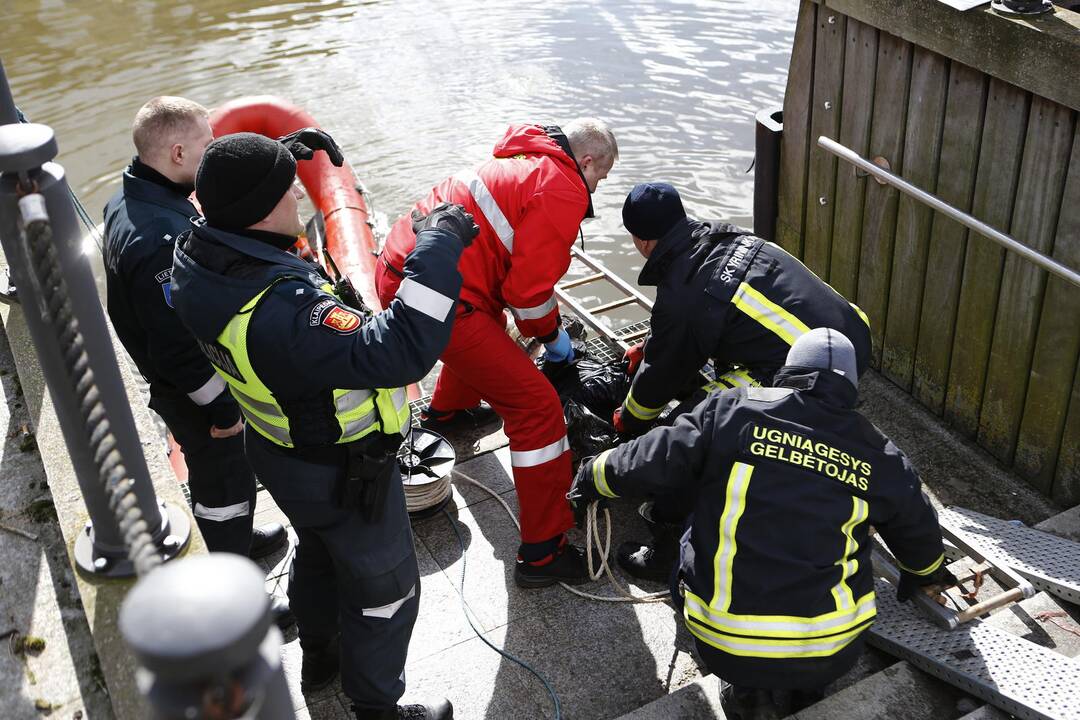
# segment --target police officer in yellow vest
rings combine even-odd
[[[420,581],[395,453],[410,423],[404,385],[420,380],[432,367],[448,340],[461,281],[457,259],[477,231],[471,216],[458,206],[443,206],[417,221],[417,246],[404,264],[405,279],[390,306],[374,317],[336,297],[320,269],[288,252],[302,230],[294,185],[296,159],[309,159],[320,149],[338,166],[343,159],[337,145],[322,131],[307,129],[277,141],[246,132],[219,138],[208,146],[196,177],[196,194],[205,215],[177,242],[171,292],[177,311],[238,401],[246,421],[246,453],[257,476],[289,518],[299,538],[289,592],[303,650],[302,687],[307,692],[329,684],[341,668],[343,690],[352,701],[357,718],[450,718],[453,710],[446,699],[430,705],[399,706],[407,648],[418,610]]]

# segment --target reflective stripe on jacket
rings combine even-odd
[[[651,321],[651,334],[644,348],[643,359],[624,404],[625,412],[642,421],[653,421],[668,403],[695,380],[696,373],[712,358],[719,373],[737,365],[763,377],[771,377],[784,363],[788,350],[797,338],[812,328],[829,327],[844,333],[853,343],[860,375],[870,365],[871,339],[867,316],[784,250],[731,225],[687,220],[676,225],[659,242],[640,273],[639,284],[658,286]]]
[[[553,288],[570,266],[570,250],[589,205],[589,194],[575,162],[542,127],[534,125],[512,126],[494,149],[493,158],[475,169],[464,170],[442,181],[415,207],[426,213],[442,202],[461,203],[474,217],[481,233],[462,255],[458,266],[463,278],[461,299],[475,308],[496,316],[509,308],[523,336],[545,338],[557,331],[558,307]],[[388,266],[397,270],[412,249],[414,239],[408,214],[393,225],[381,255]]]
[[[827,659],[853,645],[875,616],[869,533],[872,524],[907,571],[925,576],[940,567],[943,559],[941,536],[933,509],[921,491],[918,476],[899,449],[853,408],[857,391],[846,379],[832,373],[785,368],[776,376],[781,387],[732,389],[716,393],[673,423],[595,457],[587,470],[598,493],[605,497],[695,493],[698,499],[681,549],[684,619],[690,632],[736,667],[747,658],[768,661]]]
[[[227,352],[231,361],[228,370],[212,362],[215,369],[228,385],[249,425],[261,435],[280,446],[294,447],[289,418],[265,383],[258,377],[251,363],[248,351],[248,330],[251,319],[265,296],[276,285],[274,281],[246,303],[227,325],[218,338],[218,345]],[[409,428],[410,412],[405,388],[390,389],[333,389],[334,414],[341,432],[336,444],[352,442],[378,430],[388,434],[405,434]],[[327,284],[320,289],[332,295],[332,288]]]

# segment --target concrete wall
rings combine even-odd
[[[1080,290],[891,189],[862,176],[815,145],[819,136],[831,137],[867,158],[882,158],[895,173],[1069,267],[1080,268],[1080,145],[1076,111],[1080,106],[1080,15],[1063,10],[1032,20],[1009,20],[984,7],[961,14],[934,0],[802,0],[785,101],[777,241],[869,314],[874,340],[873,366],[1046,494],[1066,506],[1080,502]]]
[[[73,540],[83,529],[88,517],[53,407],[43,381],[36,355],[20,308],[0,304],[0,320],[11,347],[41,459],[44,466],[66,548],[68,563],[75,568],[72,552]],[[142,720],[150,714],[135,685],[135,663],[116,627],[120,605],[134,581],[90,578],[76,571],[74,576],[115,715],[120,720]],[[180,486],[168,461],[163,440],[149,414],[121,347],[113,333],[112,338],[146,459],[158,498],[190,512]],[[206,552],[204,541],[191,517],[192,539],[182,557]],[[27,597],[26,603],[35,603],[34,597]]]

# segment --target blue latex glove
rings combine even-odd
[[[565,329],[560,328],[556,337],[553,341],[545,344],[545,356],[547,361],[556,362],[566,362],[572,360],[573,356],[573,347],[569,336]]]

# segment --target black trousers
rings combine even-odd
[[[194,516],[209,550],[215,552],[230,552],[246,556],[250,548],[256,493],[254,476],[245,457],[242,433],[229,438],[215,439],[209,435],[211,423],[207,412],[184,395],[165,395],[151,394],[149,405],[163,420],[184,453]]]
[[[341,681],[344,692],[359,708],[384,709],[395,706],[405,689],[404,669],[409,642],[419,609],[420,579],[401,480],[395,466],[378,520],[368,523],[357,509],[342,509],[338,503],[338,484],[343,481],[347,458],[344,446],[321,448],[319,453],[305,454],[278,447],[249,428],[245,431],[248,457],[257,476],[290,521],[299,539],[291,572],[289,591],[290,605],[297,618],[299,640],[304,651],[323,650],[337,633],[341,634]]]

